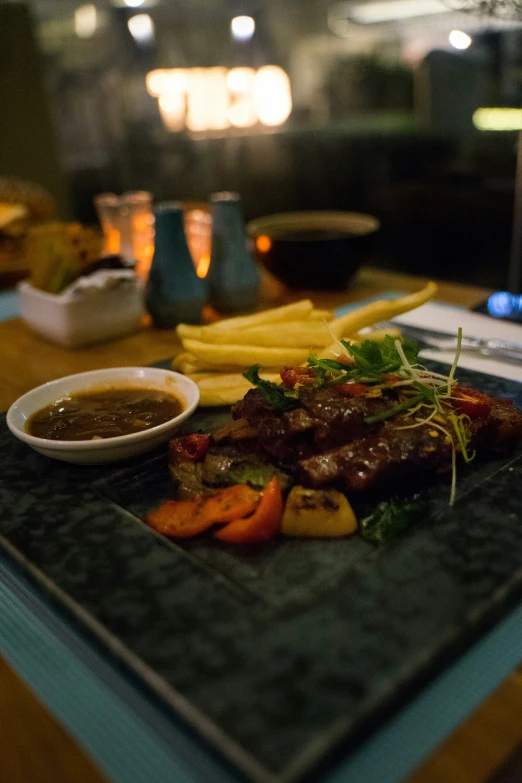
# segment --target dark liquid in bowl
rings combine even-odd
[[[26,431],[31,435],[45,439],[75,441],[111,438],[147,430],[164,423],[179,415],[183,409],[183,403],[173,395],[159,390],[140,387],[122,387],[116,388],[92,390],[73,394],[54,402],[33,414],[26,423]]]
[[[292,231],[284,231],[273,236],[276,241],[282,240],[287,241],[325,241],[340,240],[356,236],[353,232],[319,229],[300,229]]]

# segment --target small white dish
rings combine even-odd
[[[168,441],[181,424],[192,415],[199,402],[199,390],[196,384],[184,375],[172,371],[149,367],[125,367],[98,370],[71,375],[43,384],[20,397],[9,409],[7,415],[7,424],[13,434],[41,454],[61,461],[83,464],[95,464],[112,462],[128,458],[148,451]],[[104,439],[75,441],[53,440],[32,436],[25,430],[26,422],[31,415],[68,394],[95,389],[126,386],[145,387],[173,393],[185,403],[182,413],[165,423],[140,432]]]
[[[34,331],[49,341],[72,348],[94,344],[125,335],[138,330],[144,310],[143,294],[137,278],[128,270],[103,270],[88,277],[82,278],[60,294],[52,294],[35,288],[27,281],[22,281],[18,286],[21,316]]]

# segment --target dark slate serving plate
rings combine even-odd
[[[0,428],[0,545],[35,579],[174,710],[252,780],[266,782],[310,779],[340,754],[346,754],[359,739],[502,616],[522,593],[522,444],[505,457],[491,459],[460,470],[457,502],[450,510],[446,478],[421,490],[427,502],[427,517],[389,546],[377,549],[357,536],[333,541],[280,539],[249,547],[233,547],[202,537],[179,546],[157,535],[140,520],[139,515],[173,493],[163,452],[112,467],[68,466],[40,456],[12,438],[2,420]],[[513,397],[522,407],[521,385],[461,370],[461,379],[494,394]],[[190,429],[205,429],[226,413],[199,413],[189,421]]]

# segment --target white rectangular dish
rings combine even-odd
[[[22,318],[39,334],[50,341],[69,347],[78,347],[96,343],[128,334],[138,329],[144,309],[142,288],[133,273],[128,271],[117,272],[99,272],[87,278],[82,278],[61,294],[52,294],[35,288],[27,281],[21,282],[18,287],[20,298],[20,310]]]

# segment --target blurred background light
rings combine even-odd
[[[256,72],[253,68],[245,67],[239,67],[229,70],[226,78],[227,86],[232,92],[243,93],[249,92],[252,88]]]
[[[182,93],[186,92],[188,84],[188,69],[169,69],[164,75],[162,86],[162,91]]]
[[[164,70],[158,69],[148,73],[146,77],[146,85],[148,93],[153,97],[159,97],[163,92],[167,74]]]
[[[155,7],[154,6],[158,4],[158,0],[109,0],[110,4],[115,7],[122,8],[133,9],[138,8],[142,9]]]
[[[250,16],[236,16],[231,21],[231,33],[234,40],[241,41],[248,41],[253,37],[255,30],[255,20]]]
[[[186,105],[185,96],[179,93],[169,92],[165,92],[160,97],[158,103],[161,116],[164,123],[167,129],[172,132],[181,132],[185,126],[185,121]]]
[[[152,18],[147,14],[140,14],[130,17],[127,23],[129,31],[136,42],[141,45],[151,43],[154,39],[154,24]]]
[[[146,85],[149,95],[159,98],[159,110],[164,123],[168,130],[178,132],[187,129],[193,132],[227,129],[231,126],[238,128],[248,128],[260,123],[266,126],[277,126],[285,122],[292,110],[292,102],[290,80],[285,71],[277,66],[265,66],[257,71],[249,67],[239,67],[228,70],[222,67],[175,69],[157,69],[149,72],[146,77]]]
[[[345,13],[347,18],[358,24],[373,24],[424,16],[448,13],[451,9],[441,0],[378,0],[369,2],[353,4],[345,3]]]
[[[473,114],[473,124],[477,129],[487,131],[513,131],[522,130],[522,109],[503,107],[496,108],[479,108]]]
[[[276,126],[285,122],[292,110],[292,103],[290,81],[284,70],[277,66],[265,66],[258,70],[255,77],[253,94],[256,111],[260,122],[267,126]]]
[[[488,300],[487,309],[491,316],[498,317],[504,317],[513,315],[517,312],[520,312],[521,298],[520,296],[513,296],[510,292],[500,291],[491,295]]]
[[[74,15],[74,26],[76,35],[81,38],[90,38],[95,33],[97,26],[97,11],[94,4],[86,4],[77,8]]]
[[[472,42],[472,38],[466,33],[460,30],[452,30],[449,34],[448,38],[450,43],[453,48],[460,50],[468,49]]]

